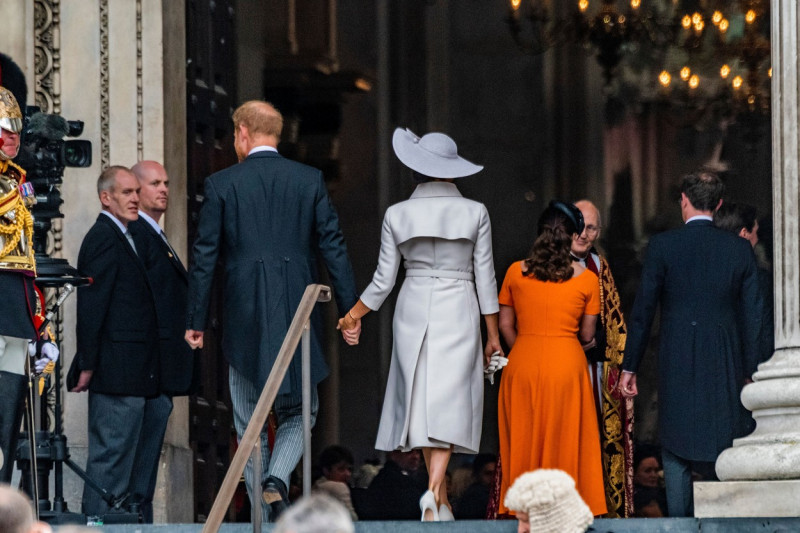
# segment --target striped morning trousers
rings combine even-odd
[[[288,490],[291,473],[297,465],[303,454],[302,403],[299,394],[297,399],[288,394],[278,394],[273,407],[277,420],[277,427],[274,446],[271,454],[269,448],[266,427],[262,428],[261,437],[261,452],[263,469],[260,477],[262,485],[270,475],[282,480]],[[245,376],[232,367],[229,367],[229,380],[235,428],[240,441],[252,416],[261,393]],[[269,521],[270,507],[262,501],[261,487],[252,487],[252,459],[248,459],[244,472],[247,491],[251,502],[262,502],[262,521]],[[311,392],[311,424],[314,425],[319,406],[316,386],[312,385]]]

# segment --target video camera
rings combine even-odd
[[[18,155],[15,160],[27,173],[27,181],[33,185],[37,202],[31,209],[34,220],[34,247],[39,276],[54,276],[75,275],[75,271],[63,260],[49,258],[47,252],[48,234],[52,226],[52,219],[64,217],[59,208],[63,202],[59,188],[65,167],[90,167],[92,160],[92,149],[91,140],[65,140],[64,137],[77,137],[83,133],[83,122],[65,119],[59,115],[43,113],[35,106],[27,106],[25,111]]]

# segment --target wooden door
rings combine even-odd
[[[203,185],[206,176],[236,163],[231,117],[235,100],[236,67],[234,37],[234,0],[186,0],[187,152],[188,242],[193,243],[196,235],[197,221],[203,197]],[[200,377],[198,390],[190,399],[190,441],[194,454],[194,519],[202,523],[209,512],[228,467],[235,440],[229,394],[227,365],[221,351],[221,285],[215,282],[205,334],[205,345],[200,354]],[[231,518],[236,514],[232,507]]]

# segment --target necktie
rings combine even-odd
[[[125,232],[125,236],[134,252],[138,255],[134,241],[130,231],[126,230]]]
[[[171,256],[177,259],[177,255],[174,250],[171,246],[164,231],[160,230],[160,235],[162,239],[165,243],[169,249]]]
[[[585,261],[586,268],[594,273],[599,276],[599,273],[598,268],[594,259],[591,255],[588,255]]]

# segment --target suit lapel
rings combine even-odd
[[[110,227],[116,236],[121,242],[124,248],[134,263],[140,271],[149,285],[149,283],[144,265],[141,259],[131,245],[127,238],[116,224],[106,215],[100,214],[98,217],[98,222],[104,223]]]
[[[158,232],[147,222],[143,220],[140,220],[140,224],[144,227],[146,232],[153,240],[157,242],[158,250],[162,253],[167,256],[168,260],[181,276],[182,278],[187,279],[188,274],[184,266],[178,257],[170,248]]]

